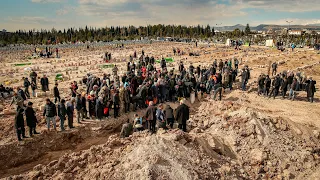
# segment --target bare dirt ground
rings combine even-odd
[[[176,67],[181,59],[187,67],[191,61],[195,65],[209,66],[216,59],[223,59],[237,57],[243,59],[240,68],[245,65],[252,67],[249,92],[243,92],[236,90],[231,92],[225,91],[222,103],[210,100],[209,96],[192,105],[192,115],[188,123],[189,134],[176,130],[165,131],[161,130],[155,135],[150,135],[146,132],[134,133],[130,138],[119,139],[119,132],[122,124],[128,118],[132,118],[132,113],[124,115],[118,119],[111,119],[100,122],[89,120],[84,124],[78,125],[76,129],[63,132],[46,132],[43,119],[39,126],[40,135],[20,143],[16,142],[15,131],[13,125],[13,115],[2,114],[0,118],[0,178],[11,179],[319,179],[320,175],[320,129],[319,92],[315,93],[315,103],[307,103],[306,92],[299,92],[297,99],[293,101],[279,98],[271,99],[258,96],[255,90],[257,77],[262,73],[267,73],[267,65],[271,62],[280,62],[279,71],[287,70],[300,71],[320,82],[320,56],[317,52],[306,49],[297,49],[293,52],[280,52],[276,50],[263,47],[245,47],[240,51],[220,46],[216,47],[200,44],[198,48],[191,44],[163,43],[147,45],[130,45],[121,50],[111,47],[84,49],[61,49],[61,58],[40,59],[26,60],[30,52],[20,52],[15,54],[11,52],[1,52],[2,62],[0,82],[6,82],[14,87],[22,85],[21,78],[29,73],[23,69],[29,67],[37,69],[38,75],[48,74],[50,83],[50,89],[53,88],[55,74],[62,73],[68,78],[67,71],[71,78],[58,84],[63,97],[69,97],[69,85],[72,80],[80,80],[88,71],[100,76],[104,73],[111,73],[111,69],[100,68],[104,51],[112,52],[113,60],[120,68],[120,74],[124,73],[126,68],[124,59],[128,60],[129,55],[136,50],[139,55],[142,49],[150,56],[155,56],[157,60],[163,56],[174,57],[175,61],[169,68]],[[173,56],[172,47],[180,48],[187,54],[191,52],[199,52],[200,56],[191,58],[187,55]],[[45,96],[30,99],[38,110],[40,120],[41,109]],[[13,63],[23,62],[33,62],[31,66],[13,67]],[[13,107],[8,107],[9,99],[1,102],[3,109],[12,111]],[[84,91],[84,86],[80,86],[80,91]]]

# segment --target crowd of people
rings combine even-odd
[[[39,55],[39,57],[45,57],[49,58],[53,55],[53,51],[55,51],[56,54],[56,58],[57,58],[61,57],[59,55],[59,49],[57,48],[55,48],[55,50],[53,48],[49,47],[50,48],[46,47],[45,50],[40,50],[40,51],[38,54],[38,49],[36,48],[34,48],[34,55]]]
[[[178,123],[178,127],[186,132],[186,123],[189,118],[189,109],[184,100],[190,97],[194,92],[194,98],[200,95],[213,93],[213,99],[216,100],[218,95],[221,101],[223,89],[233,89],[233,83],[238,81],[237,77],[241,77],[240,81],[242,90],[246,92],[248,80],[250,79],[250,70],[248,66],[244,66],[243,70],[239,70],[239,61],[237,58],[224,60],[214,60],[213,63],[206,67],[198,66],[194,67],[192,63],[187,68],[181,60],[178,69],[172,68],[169,70],[165,59],[160,60],[160,68],[156,68],[155,64],[156,62],[153,57],[149,58],[142,49],[140,57],[138,59],[136,51],[131,55],[127,67],[127,72],[121,75],[118,74],[118,67],[115,65],[112,70],[112,75],[108,74],[98,77],[93,74],[89,73],[84,77],[80,83],[86,86],[86,92],[79,92],[78,87],[78,83],[75,81],[70,84],[70,98],[64,99],[61,98],[57,81],[53,89],[54,102],[47,98],[43,114],[46,120],[49,131],[52,123],[56,131],[56,121],[60,119],[60,127],[61,131],[65,130],[65,121],[67,120],[69,129],[74,128],[73,123],[75,115],[79,124],[86,119],[94,119],[101,120],[108,119],[113,111],[113,118],[120,117],[120,113],[126,113],[140,109],[146,109],[144,116],[140,117],[137,114],[123,126],[122,136],[128,136],[129,132],[133,129],[138,131],[147,129],[152,133],[156,132],[157,128],[173,128],[174,121]],[[258,80],[258,95],[262,94],[275,97],[279,94],[279,88],[282,87],[283,98],[286,94],[288,86],[290,90],[290,97],[294,97],[294,93],[301,84],[307,83],[308,97],[312,102],[315,89],[315,82],[310,78],[306,81],[302,80],[298,74],[295,76],[291,73],[282,73],[275,76],[272,84],[269,76],[261,75]],[[37,133],[35,130],[37,121],[34,111],[31,111],[33,103],[29,102],[27,106],[23,103],[31,96],[29,92],[29,86],[31,86],[32,92],[32,96],[35,96],[35,92],[37,88],[37,73],[34,71],[30,73],[31,83],[26,76],[24,79],[24,90],[18,87],[13,97],[12,104],[16,104],[17,108],[16,119],[16,124],[18,139],[25,138],[23,119],[23,112],[25,113],[30,131],[30,136]],[[40,79],[41,89],[44,92],[49,91],[49,80],[45,75]],[[180,106],[174,110],[170,107],[169,103],[180,101]],[[273,70],[272,74],[276,74],[277,65],[272,65]],[[138,62],[133,62],[135,58]]]
[[[279,95],[281,95],[283,99],[287,96],[287,92],[289,92],[288,95],[288,99],[293,100],[295,99],[296,92],[299,91],[306,91],[307,93],[307,97],[308,101],[312,103],[314,100],[314,93],[316,92],[316,88],[315,87],[316,81],[313,80],[311,76],[307,77],[306,77],[299,72],[295,73],[291,71],[284,71],[278,74],[277,73],[278,64],[275,62],[271,65],[272,71],[272,76],[275,76],[274,77],[273,81],[268,75],[261,74],[258,79],[257,81],[258,85],[258,95],[263,95],[270,98],[271,96],[274,98]]]

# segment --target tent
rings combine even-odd
[[[270,40],[266,40],[266,46],[269,47],[274,47],[275,45],[273,40],[272,39]]]

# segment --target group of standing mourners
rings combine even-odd
[[[129,120],[123,127],[122,136],[127,137],[131,129],[138,131],[147,129],[152,133],[156,132],[156,128],[173,128],[174,122],[178,122],[178,128],[187,131],[187,127],[186,123],[189,118],[189,107],[185,104],[185,99],[190,98],[194,92],[195,97],[213,93],[213,100],[218,94],[221,101],[223,89],[229,88],[233,90],[233,83],[237,82],[238,72],[241,77],[241,89],[246,92],[248,80],[250,79],[250,69],[245,65],[241,72],[238,69],[241,62],[236,58],[223,61],[214,60],[208,67],[196,66],[195,68],[191,62],[188,68],[180,61],[178,70],[173,69],[167,70],[167,62],[163,57],[159,62],[161,67],[156,69],[154,57],[150,57],[142,50],[140,57],[138,59],[136,50],[130,57],[130,61],[127,65],[127,72],[120,76],[118,73],[119,69],[115,64],[112,70],[112,75],[104,73],[103,77],[98,77],[90,73],[83,77],[80,83],[86,86],[86,92],[79,92],[78,87],[78,83],[74,80],[70,85],[70,98],[67,100],[61,98],[57,82],[56,81],[53,90],[54,102],[47,98],[43,113],[47,123],[47,130],[53,123],[53,129],[56,130],[56,123],[59,119],[61,132],[65,130],[65,120],[70,129],[74,128],[73,122],[76,114],[77,121],[79,124],[86,119],[92,119],[103,120],[109,118],[112,110],[114,118],[118,118],[121,113],[126,113],[146,108],[146,112],[144,116],[140,117],[136,114],[134,117],[133,123]],[[306,89],[308,93],[308,101],[313,102],[316,82],[312,78],[304,79],[298,74],[288,73],[276,74],[277,64],[272,64],[272,74],[277,75],[271,84],[270,76],[260,76],[258,80],[258,94],[264,94],[267,96],[274,96],[278,95],[281,86],[283,98],[286,94],[289,89],[289,97],[293,99],[297,90]],[[34,111],[32,107],[32,102],[28,102],[27,106],[23,103],[30,97],[29,88],[31,86],[33,97],[37,88],[37,73],[33,70],[30,75],[31,83],[28,78],[24,78],[24,89],[18,88],[13,97],[11,104],[15,104],[17,108],[15,123],[18,139],[26,138],[24,126],[24,114],[26,118],[30,136],[37,134],[36,129],[37,119]],[[40,79],[41,89],[44,93],[49,91],[49,80],[45,75]],[[174,110],[170,107],[169,102],[178,102],[181,104]],[[107,60],[111,60],[111,53],[105,54]],[[6,89],[0,87],[1,92]],[[177,50],[173,48],[175,54]],[[138,60],[134,63],[134,58]]]

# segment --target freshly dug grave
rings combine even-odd
[[[55,159],[57,159],[67,153],[79,151],[85,149],[89,149],[92,145],[96,145],[105,143],[110,135],[117,134],[120,132],[122,124],[127,120],[127,116],[114,120],[104,121],[91,126],[80,126],[75,129],[63,132],[54,132],[56,131],[49,132],[45,131],[40,135],[36,136],[32,139],[26,140],[18,144],[8,144],[0,146],[0,178],[15,174],[19,174],[31,170],[35,166],[41,163],[46,164]]]
[[[211,101],[202,103],[197,114],[191,116],[188,125],[192,130],[188,133],[184,133],[178,130],[159,130],[156,135],[151,135],[146,132],[135,133],[128,138],[120,139],[118,135],[110,136],[107,142],[103,145],[93,146],[88,150],[66,154],[58,160],[53,161],[47,165],[38,165],[31,171],[27,173],[10,177],[10,179],[30,179],[34,178],[45,179],[51,178],[56,179],[173,179],[260,179],[268,178],[277,179],[313,179],[319,175],[320,149],[319,130],[314,127],[305,126],[280,118],[272,118],[251,108],[241,107],[241,99],[234,102],[219,102]]]

